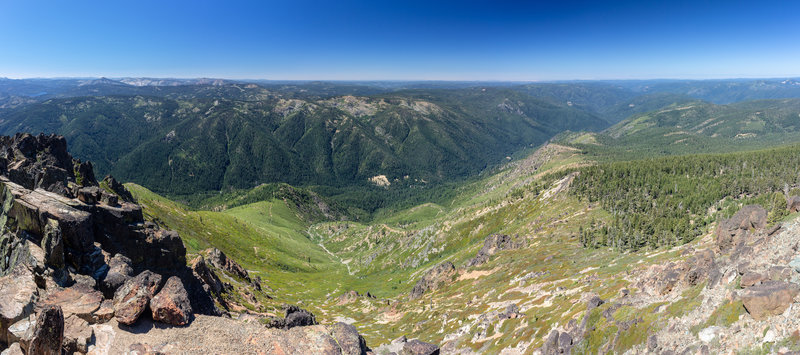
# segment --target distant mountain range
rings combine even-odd
[[[712,138],[740,139],[795,132],[796,100],[742,102],[754,99],[800,97],[800,85],[793,79],[746,80],[579,82],[523,84],[509,83],[386,82],[248,82],[217,79],[100,78],[96,79],[0,79],[0,134],[51,132],[65,135],[75,156],[95,162],[97,170],[163,193],[183,194],[232,188],[248,188],[273,181],[299,185],[344,186],[366,184],[373,178],[400,186],[435,183],[473,175],[525,148],[535,147],[564,131],[599,131],[618,124],[594,139],[608,145],[620,139],[654,143],[659,147]]]

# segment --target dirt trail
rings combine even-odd
[[[344,260],[330,251],[324,246],[322,237],[316,233],[312,232],[313,226],[308,228],[307,234],[318,241],[317,245],[319,246],[335,260],[344,265],[347,269],[349,275],[353,276],[355,274],[351,270],[349,263],[351,260],[344,261]]]

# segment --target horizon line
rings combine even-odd
[[[571,82],[633,81],[714,81],[747,80],[775,80],[800,79],[800,74],[796,75],[778,76],[742,76],[697,78],[681,77],[624,78],[588,78],[534,80],[474,79],[286,79],[252,78],[219,77],[203,76],[184,77],[156,76],[39,76],[21,77],[0,76],[0,79],[11,80],[90,80],[107,79],[111,80],[134,79],[173,80],[212,80],[245,81],[300,82],[424,82],[480,83],[548,83]]]

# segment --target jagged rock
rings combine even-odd
[[[7,176],[19,184],[29,189],[41,188],[55,193],[66,193],[69,182],[74,182],[73,160],[67,152],[66,140],[61,136],[40,134],[36,136],[25,133],[19,133],[12,137],[0,136],[0,174]]]
[[[115,292],[114,299],[114,309],[115,317],[119,323],[128,325],[133,324],[147,307],[150,300],[157,291],[161,282],[161,276],[148,270],[143,272],[126,282]]]
[[[263,353],[270,354],[328,354],[359,355],[366,354],[367,350],[366,346],[354,327],[341,323],[328,326],[318,325],[291,328],[287,330],[279,329],[269,329],[262,333],[253,334],[245,341],[257,348]]]
[[[343,305],[355,302],[362,298],[363,296],[359,293],[356,291],[353,290],[346,292],[338,297],[338,302],[336,302],[340,305]]]
[[[80,274],[70,274],[70,277],[74,283],[74,286],[86,289],[92,289],[96,288],[97,284],[96,280],[92,276]]]
[[[559,334],[558,330],[553,329],[548,335],[545,339],[543,344],[540,350],[542,355],[550,355],[559,354],[558,344]]]
[[[788,211],[792,212],[792,213],[800,211],[800,196],[789,196],[787,199],[787,207]]]
[[[664,272],[658,276],[658,279],[656,280],[655,287],[658,294],[664,295],[672,291],[678,283],[680,279],[680,272],[676,270],[674,265],[670,264]]]
[[[100,184],[100,186],[115,194],[117,196],[123,201],[128,202],[135,203],[136,201],[130,192],[126,189],[124,185],[120,183],[111,175],[107,175]]]
[[[469,267],[481,265],[487,262],[490,256],[494,255],[497,252],[503,250],[515,249],[520,247],[521,243],[515,241],[511,236],[500,234],[492,234],[487,237],[482,248],[480,249],[475,258],[471,259],[466,266]]]
[[[52,292],[38,304],[37,307],[44,308],[54,306],[58,306],[63,312],[66,317],[74,315],[88,321],[92,321],[92,314],[99,309],[104,299],[102,293],[91,288],[78,286],[74,286]]]
[[[5,225],[15,226],[24,231],[41,236],[45,230],[49,220],[56,220],[64,241],[64,246],[70,248],[79,254],[91,251],[94,247],[94,241],[93,226],[90,213],[79,209],[81,203],[51,192],[40,189],[30,191],[0,176],[0,185],[4,185],[0,191],[0,197],[3,201],[3,211],[6,216]],[[78,265],[82,260],[73,260]]]
[[[33,331],[35,327],[36,321],[36,314],[32,314],[27,317],[11,325],[8,329],[8,342],[17,342],[25,345],[24,348],[26,348],[30,341],[33,335]]]
[[[339,322],[329,326],[329,329],[333,338],[337,340],[337,342],[342,349],[342,353],[355,354],[363,354],[367,348],[365,340],[356,330],[355,326]]]
[[[599,297],[600,296],[594,295],[587,302],[587,310],[591,310],[598,307],[606,302]]]
[[[100,306],[92,315],[92,319],[91,323],[103,323],[107,322],[112,319],[114,314],[113,301],[108,299],[107,299],[102,302]]]
[[[748,288],[741,296],[744,306],[748,313],[756,320],[763,320],[770,316],[780,314],[793,302],[793,298],[797,295],[800,289],[796,284],[779,281],[764,281],[763,283]]]
[[[192,310],[188,295],[180,279],[176,276],[172,276],[167,281],[160,291],[150,301],[150,308],[152,312],[152,316],[154,320],[173,325],[183,325],[188,324],[192,315]]]
[[[57,269],[65,267],[64,253],[64,249],[62,233],[57,221],[52,219],[47,219],[41,242],[41,246],[45,253],[45,262],[50,266]]]
[[[79,160],[75,159],[73,165],[76,183],[80,186],[86,187],[97,186],[98,183],[94,174],[92,163],[88,161],[86,162],[82,162]]]
[[[208,292],[212,292],[218,296],[223,290],[223,284],[215,274],[210,270],[203,257],[204,256],[198,256],[192,263],[191,268],[195,276],[202,281],[204,289]]]
[[[19,343],[14,343],[7,349],[3,350],[0,354],[1,355],[25,355]]]
[[[761,282],[766,280],[767,278],[766,276],[760,273],[752,272],[747,272],[742,275],[740,282],[740,285],[745,288],[760,284]]]
[[[285,318],[272,317],[266,326],[270,328],[289,329],[294,327],[315,325],[318,324],[315,317],[311,312],[302,309],[294,305],[284,305]]]
[[[767,212],[763,207],[756,205],[748,205],[743,207],[729,219],[724,220],[720,222],[716,230],[716,236],[715,240],[718,250],[723,251],[729,250],[737,245],[742,243],[748,232],[753,229],[763,229],[766,225]]]
[[[438,346],[434,344],[424,342],[417,339],[413,339],[405,343],[403,347],[398,355],[438,355],[440,351]]]
[[[32,338],[28,347],[28,355],[43,355],[45,354],[60,355],[61,353],[64,335],[64,317],[61,308],[57,306],[48,306],[38,314]]]
[[[300,308],[294,305],[285,307],[285,318],[284,316],[285,323],[284,328],[289,329],[294,327],[303,326],[315,325],[317,324],[315,316],[310,312],[306,310]]]
[[[93,332],[87,321],[73,315],[68,317],[64,322],[64,330],[63,349],[68,354],[72,354],[76,352],[85,353],[88,351],[88,345],[92,339]]]
[[[77,193],[77,197],[81,202],[92,205],[97,204],[101,197],[101,191],[99,187],[95,186],[88,186],[90,187],[85,187],[78,189]]]
[[[451,262],[447,261],[442,263],[427,271],[415,285],[412,290],[409,296],[409,299],[415,299],[421,297],[425,292],[438,289],[440,287],[445,283],[451,281],[453,276],[456,274],[456,270],[454,266]]]
[[[30,270],[23,265],[18,265],[7,275],[0,278],[0,342],[9,344],[7,331],[8,327],[33,313],[35,303],[38,293],[34,277]]]
[[[208,258],[208,262],[212,265],[222,270],[246,280],[248,282],[250,282],[250,277],[246,270],[234,260],[227,257],[223,252],[216,248],[212,248],[205,251]]]
[[[106,273],[102,278],[100,284],[100,288],[107,298],[111,298],[116,290],[127,281],[133,277],[134,271],[131,260],[127,257],[121,254],[115,254],[108,262],[108,269]]]
[[[708,249],[705,249],[694,254],[693,256],[686,260],[686,269],[688,269],[684,275],[684,279],[689,286],[694,286],[702,282],[707,280],[710,287],[714,285],[721,275],[714,261],[714,252]]]

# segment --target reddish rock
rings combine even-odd
[[[114,314],[113,301],[111,300],[104,300],[101,305],[99,309],[95,311],[92,315],[92,319],[91,323],[104,323],[109,321],[113,318]]]
[[[28,347],[28,355],[61,355],[64,335],[64,317],[61,308],[57,306],[49,306],[41,311],[36,319],[36,323],[32,338]]]
[[[797,295],[800,290],[796,284],[779,281],[764,281],[763,283],[748,288],[741,296],[745,308],[755,320],[762,320],[775,315],[783,313],[793,301],[793,298]]]
[[[37,295],[37,288],[33,275],[29,269],[23,265],[19,265],[9,274],[0,278],[0,342],[9,343],[8,339],[9,335],[6,330],[13,324],[27,317],[33,313],[34,305]]]
[[[749,205],[743,207],[729,219],[724,220],[720,222],[716,230],[716,235],[715,240],[718,250],[722,251],[726,251],[742,243],[747,236],[748,231],[755,229],[763,229],[766,225],[767,212],[763,207],[756,205]]]
[[[149,302],[160,286],[161,280],[161,276],[148,270],[141,273],[132,279],[129,280],[115,292],[114,299],[114,309],[115,317],[119,323],[129,325],[135,323],[138,318],[147,307]]]
[[[192,310],[188,295],[180,279],[176,276],[172,276],[167,281],[158,294],[154,296],[150,302],[150,308],[152,312],[152,316],[154,320],[173,325],[185,325],[189,323],[192,314]]]
[[[50,306],[59,306],[62,310],[65,316],[75,315],[87,321],[91,321],[93,313],[99,309],[104,299],[101,292],[85,287],[74,286],[73,287],[62,289],[51,293],[37,304],[37,308],[44,308]]]

